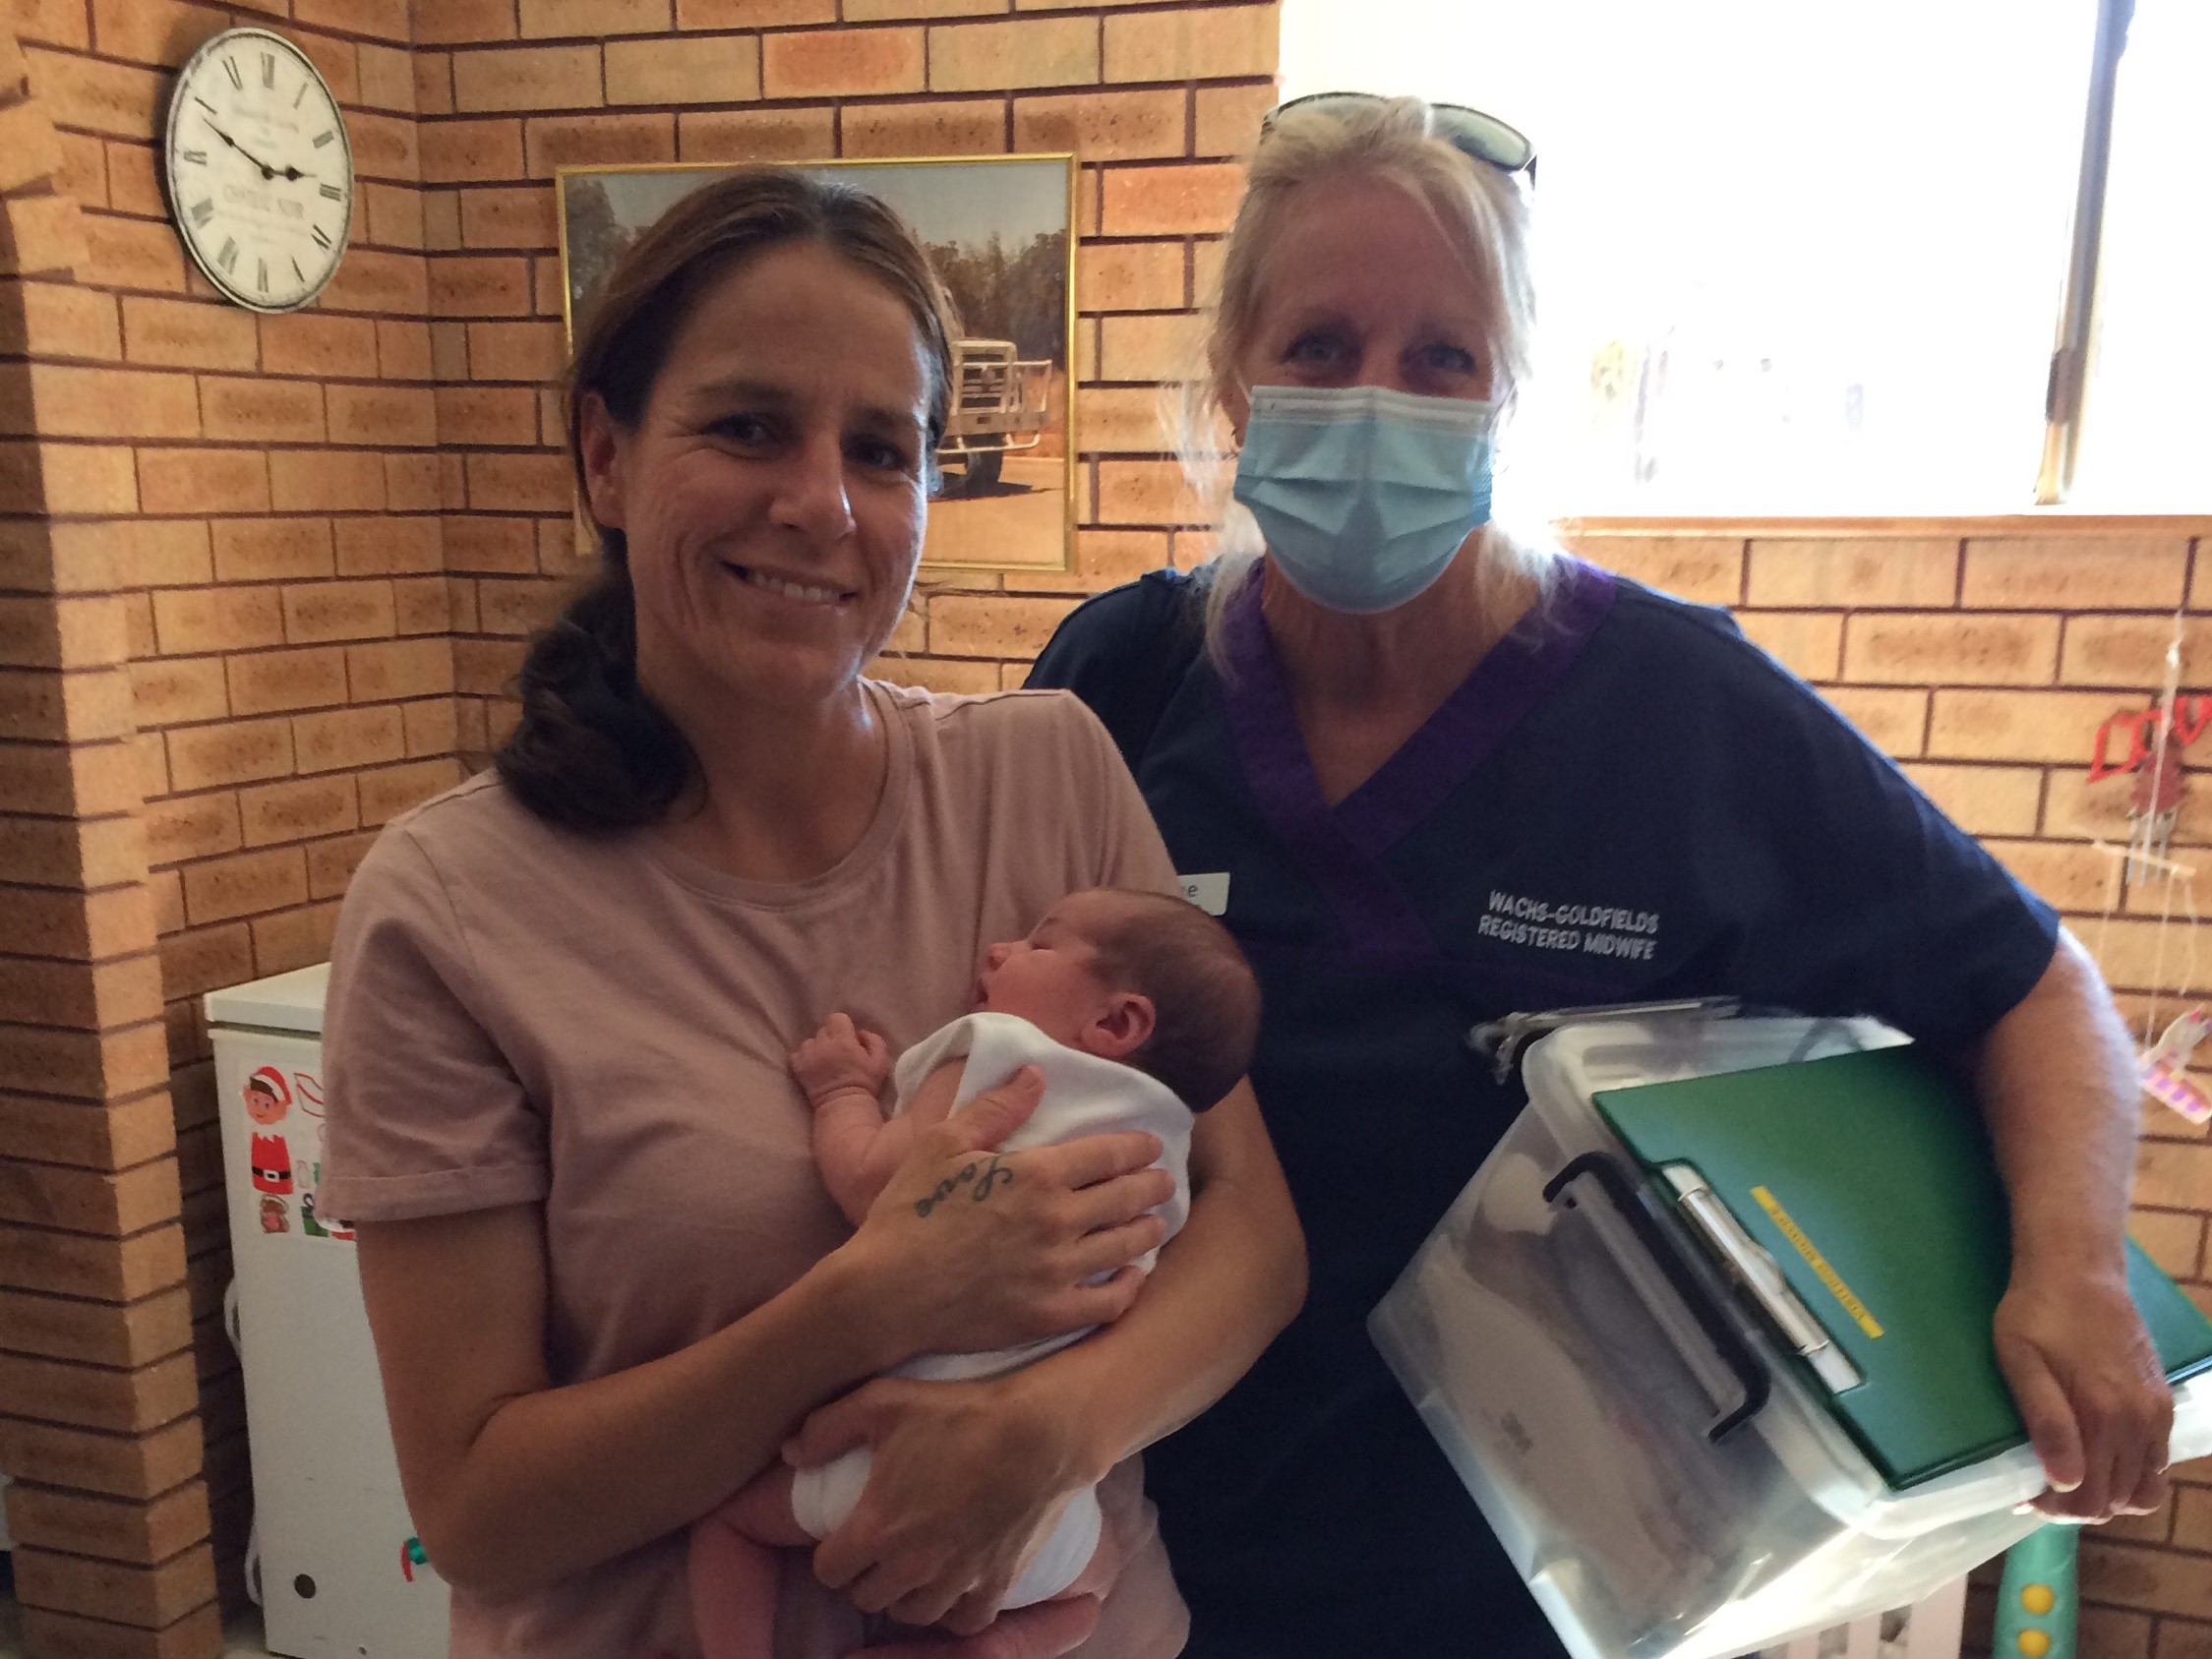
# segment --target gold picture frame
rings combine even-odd
[[[818,160],[774,163],[837,173],[883,199],[909,222],[929,250],[962,317],[963,338],[957,343],[952,425],[938,454],[943,483],[930,504],[923,571],[1065,572],[1073,568],[1078,481],[1073,380],[1076,369],[1076,157],[1072,152],[1005,155]],[[733,161],[563,167],[555,175],[565,328],[572,342],[573,323],[627,243],[685,194],[747,163]]]

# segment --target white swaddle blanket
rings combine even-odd
[[[1158,1210],[1171,1238],[1187,1217],[1189,1205],[1187,1165],[1193,1113],[1166,1086],[1129,1065],[1092,1055],[1054,1041],[1027,1020],[999,1013],[975,1013],[953,1021],[902,1053],[894,1069],[894,1116],[906,1110],[923,1082],[945,1061],[967,1056],[952,1109],[1003,1083],[1022,1065],[1036,1065],[1044,1075],[1044,1097],[1034,1114],[1001,1145],[1002,1153],[1052,1145],[1089,1135],[1141,1129],[1158,1135],[1165,1150],[1156,1164],[1173,1175],[1175,1195]],[[1095,1552],[1102,1524],[1096,1494],[1086,1491],[1070,1501],[1054,1529],[1019,1575],[1004,1604],[1016,1608],[1055,1596],[1075,1580]],[[813,1537],[826,1537],[851,1511],[867,1483],[871,1457],[864,1446],[825,1464],[794,1473],[794,1517]],[[896,1375],[930,1380],[982,1379],[1015,1370],[1084,1337],[1088,1329],[1008,1348],[985,1352],[921,1354],[896,1368]],[[947,1194],[942,1203],[972,1203],[972,1183]],[[1149,1274],[1157,1251],[1137,1259],[1137,1267]]]

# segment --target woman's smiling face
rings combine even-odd
[[[638,679],[673,711],[731,696],[753,707],[819,705],[845,690],[888,639],[904,607],[923,541],[932,367],[914,320],[891,290],[821,243],[800,240],[754,255],[710,283],[678,332],[634,430],[622,431],[597,404],[586,408],[583,449],[592,509],[599,523],[624,532],[636,600]]]

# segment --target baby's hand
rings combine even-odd
[[[890,1059],[887,1044],[879,1035],[858,1029],[848,1015],[839,1012],[790,1055],[791,1070],[816,1107],[838,1093],[856,1089],[878,1097],[889,1075]]]

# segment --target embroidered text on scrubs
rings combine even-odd
[[[1581,903],[1556,903],[1492,889],[1487,912],[1477,922],[1478,935],[1538,949],[1568,951],[1644,961],[1653,959],[1660,922],[1658,913]]]

